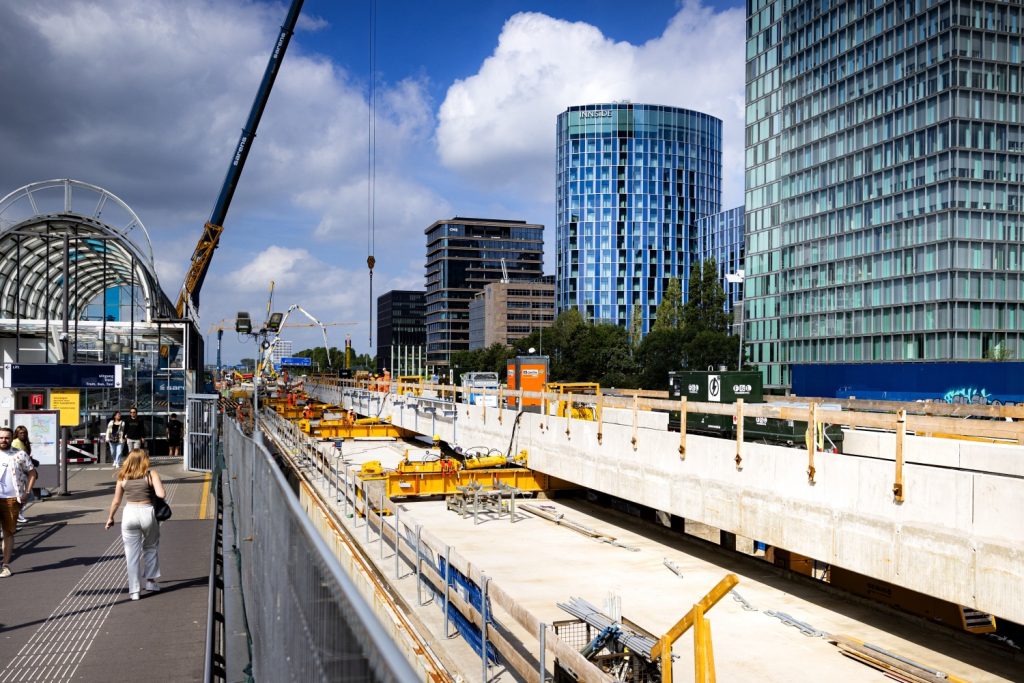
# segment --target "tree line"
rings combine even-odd
[[[531,349],[550,358],[550,376],[553,381],[570,382],[598,382],[604,387],[668,389],[668,372],[676,370],[702,370],[710,366],[735,366],[739,347],[738,337],[729,334],[731,316],[724,311],[726,295],[719,281],[714,258],[692,266],[689,278],[689,296],[684,304],[680,279],[670,279],[662,300],[659,304],[651,331],[644,338],[641,327],[641,313],[639,305],[633,308],[632,323],[629,329],[614,324],[586,320],[576,308],[562,312],[551,326],[512,343],[510,347],[497,343],[488,348],[452,353],[451,364],[457,378],[461,373],[473,371],[494,371],[504,378],[508,359],[518,355],[527,355]]]

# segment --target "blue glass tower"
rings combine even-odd
[[[696,252],[697,219],[720,211],[722,121],[707,114],[673,107],[624,103],[571,106],[557,118],[556,215],[556,304],[559,311],[577,307],[586,318],[630,326],[635,303],[640,305],[644,333],[648,332],[669,278],[681,278],[685,291],[691,259]]]
[[[696,260],[703,261],[713,257],[717,265],[720,282],[726,295],[726,311],[732,311],[742,302],[742,282],[744,267],[744,206],[739,206],[698,220]],[[734,276],[730,281],[729,274]]]

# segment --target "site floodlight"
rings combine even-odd
[[[252,322],[248,312],[241,311],[236,314],[235,328],[237,333],[244,334],[252,334]]]
[[[283,318],[283,314],[279,312],[273,312],[266,323],[266,330],[271,333],[276,333],[280,330]]]

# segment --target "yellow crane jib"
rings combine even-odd
[[[218,245],[224,227],[210,223],[205,223],[203,234],[196,247],[190,265],[176,304],[176,313],[179,318],[184,318],[186,311],[186,302],[191,299],[198,286],[200,280],[208,268],[214,252]]]

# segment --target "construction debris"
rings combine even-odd
[[[891,678],[904,683],[933,683],[939,681],[954,683],[969,683],[963,679],[896,654],[872,644],[842,635],[827,636],[828,641],[837,646],[844,655],[881,671]]]

